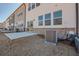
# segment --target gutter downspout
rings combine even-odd
[[[76,3],[76,34],[78,37],[78,3]]]
[[[15,30],[15,14],[13,14],[13,33]]]
[[[26,4],[24,2],[25,9],[25,13],[24,20],[25,18],[24,23],[24,33],[26,30]]]

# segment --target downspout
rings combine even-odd
[[[78,37],[78,3],[76,3],[76,34]]]
[[[24,23],[24,32],[26,29],[26,4],[24,2],[25,9],[25,13],[24,20],[25,18]]]
[[[13,32],[14,30],[14,13],[13,16],[13,23],[12,21],[13,25]]]
[[[15,32],[15,14],[13,14],[13,32]]]

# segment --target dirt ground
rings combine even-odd
[[[78,56],[79,54],[76,52],[74,47],[61,43],[58,43],[56,46],[50,43],[45,43],[45,42],[44,38],[43,38],[39,36],[35,36],[29,37],[25,38],[27,37],[18,39],[12,41],[3,34],[1,32],[0,37],[0,55],[3,56]]]

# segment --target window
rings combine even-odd
[[[18,17],[22,15],[23,13],[22,12],[17,15]]]
[[[45,14],[45,25],[51,25],[51,13],[47,13],[49,14]]]
[[[40,3],[36,3],[36,7],[40,5]]]
[[[30,27],[33,27],[33,21],[30,21]]]
[[[40,3],[29,3],[28,7],[28,11],[29,11],[35,8],[35,5],[36,7],[40,5]]]
[[[62,10],[60,10],[53,13],[54,22],[54,25],[61,25],[62,23]]]
[[[31,9],[31,7],[29,7],[28,10],[29,12]]]
[[[29,27],[29,20],[27,23],[27,27]]]
[[[27,23],[27,27],[33,27],[33,21],[28,21]]]
[[[43,25],[43,15],[42,15],[38,17],[38,25],[41,26]]]
[[[35,3],[32,3],[32,9],[36,8],[35,7]]]
[[[32,10],[31,9],[31,3],[29,3],[28,7],[28,11]]]

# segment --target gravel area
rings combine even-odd
[[[10,54],[10,40],[2,33],[0,33],[0,55],[3,56],[9,56]]]
[[[26,37],[14,40],[9,40],[9,38],[7,38],[4,34],[0,33],[0,55],[5,56],[75,56],[79,55],[77,52],[76,54],[75,48],[69,45],[64,44],[62,43],[58,43],[56,46],[50,43],[45,43],[45,42],[44,38],[40,37],[41,36],[36,36]]]

